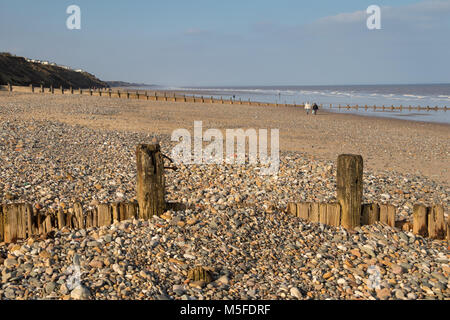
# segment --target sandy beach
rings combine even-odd
[[[222,130],[230,128],[276,128],[280,129],[280,149],[284,151],[301,152],[320,159],[335,161],[338,155],[344,153],[354,153],[363,155],[365,167],[377,172],[388,171],[410,174],[417,174],[447,184],[450,180],[448,165],[450,154],[450,125],[351,115],[344,115],[320,111],[317,117],[307,116],[302,108],[264,107],[240,105],[196,104],[189,103],[155,102],[118,99],[108,99],[104,97],[32,95],[26,94],[15,94],[11,96],[3,92],[0,96],[2,105],[13,105],[11,116],[18,119],[33,119],[58,121],[73,125],[77,124],[92,128],[169,135],[177,128],[185,128],[193,132],[194,121],[199,120],[203,121],[203,128],[217,128]]]
[[[83,230],[58,231],[52,239],[0,246],[1,298],[11,299],[36,298],[61,299],[79,298],[102,299],[448,299],[450,295],[448,278],[450,274],[447,242],[426,239],[379,224],[361,227],[354,233],[286,216],[284,211],[289,201],[335,201],[336,157],[343,153],[361,154],[364,159],[364,201],[396,204],[398,219],[410,219],[413,205],[419,202],[427,204],[440,203],[447,207],[450,203],[449,170],[450,126],[446,125],[319,112],[317,116],[307,115],[302,108],[156,102],[72,95],[66,96],[0,92],[0,198],[3,203],[28,201],[47,211],[66,207],[79,200],[86,208],[102,202],[119,201],[135,199],[136,172],[134,151],[137,144],[159,140],[164,153],[169,155],[174,143],[169,140],[173,129],[185,128],[192,132],[194,121],[203,121],[203,129],[262,128],[280,130],[280,170],[277,178],[261,177],[253,166],[224,165],[220,166],[180,166],[179,170],[167,172],[167,200],[185,204],[188,209],[168,212],[149,221],[128,221],[106,227]],[[72,292],[67,283],[74,256],[80,256],[84,292]],[[214,280],[210,283],[185,283],[189,269],[197,265],[209,267]],[[381,274],[381,287],[375,290],[370,287],[367,271],[371,265],[377,266]]]

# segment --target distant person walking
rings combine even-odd
[[[310,110],[311,110],[311,105],[308,101],[305,105],[304,109],[306,110],[306,114],[308,115]]]
[[[312,110],[313,115],[316,115],[317,114],[317,110],[320,108],[318,106],[315,102],[312,108],[313,112]]]

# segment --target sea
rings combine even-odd
[[[248,100],[284,104],[302,104],[306,102],[321,104],[327,111],[393,118],[417,121],[433,122],[450,124],[450,111],[418,110],[387,111],[366,109],[336,109],[339,105],[344,106],[348,105],[371,106],[385,106],[422,107],[450,107],[450,84],[406,84],[404,85],[360,85],[318,86],[240,86],[218,87],[160,86],[157,90],[180,91],[189,94],[208,96],[227,99],[233,98],[237,100],[248,101]],[[333,108],[329,109],[330,103]]]

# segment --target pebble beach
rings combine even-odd
[[[0,203],[29,202],[41,210],[56,210],[80,201],[86,209],[101,203],[136,199],[136,144],[159,141],[164,154],[169,155],[175,143],[170,140],[170,133],[177,128],[192,130],[194,120],[202,120],[204,128],[280,128],[280,168],[277,176],[260,176],[258,167],[253,165],[180,165],[176,171],[166,170],[166,200],[185,206],[180,210],[169,210],[162,216],[147,221],[137,220],[120,222],[108,227],[74,230],[63,229],[46,239],[31,239],[13,244],[0,244],[0,299],[147,299],[151,300],[264,299],[450,299],[450,258],[447,241],[426,239],[379,223],[352,231],[304,221],[286,214],[287,203],[300,201],[331,202],[336,200],[336,158],[339,153],[362,153],[365,162],[363,202],[393,203],[397,208],[397,220],[411,220],[412,208],[415,203],[450,205],[449,171],[450,126],[445,125],[320,112],[316,117],[306,116],[302,109],[139,101],[82,96],[66,96],[0,92]],[[189,278],[189,271],[200,265],[209,276],[207,282]],[[75,272],[80,285],[72,286]]]

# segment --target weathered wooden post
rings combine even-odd
[[[415,204],[413,208],[413,233],[424,237],[428,236],[428,228],[427,223],[428,217],[427,207],[423,205],[419,204]]]
[[[33,84],[30,84],[30,90],[33,94],[34,92],[34,88]]]
[[[0,205],[0,243],[4,241],[4,222],[3,207],[4,206]]]
[[[311,203],[298,203],[297,206],[297,216],[307,221],[310,219],[310,211]]]
[[[392,227],[395,227],[395,210],[396,212],[395,206],[387,204],[382,204],[378,206],[380,210],[379,213],[379,221],[388,225]]]
[[[441,240],[445,239],[446,233],[446,227],[443,207],[440,205],[435,205],[429,209],[428,220],[428,234],[430,238],[437,239],[441,239]]]
[[[362,195],[363,189],[363,160],[361,155],[343,154],[338,156],[337,173],[337,197],[338,201],[341,206],[341,225],[345,228],[352,229],[360,225]]]
[[[165,188],[164,165],[163,159],[159,144],[148,145],[142,144],[137,146],[136,152],[137,172],[137,196],[139,207],[139,218],[144,219],[149,219],[154,215],[162,215],[166,207],[165,200]]]
[[[60,86],[61,94],[64,94],[64,89],[62,85]]]
[[[126,93],[127,97],[128,100],[130,98],[130,94],[127,89]]]
[[[361,225],[370,225],[380,220],[380,209],[378,204],[374,203],[370,204],[364,204],[362,207]]]
[[[40,92],[43,93],[44,93],[44,87],[42,83],[40,86]]]
[[[73,96],[74,92],[73,88],[71,85],[70,87],[70,92]]]
[[[4,229],[3,240],[4,242],[9,243],[15,242],[19,239],[27,239],[27,227],[28,217],[27,217],[30,213],[30,207],[25,204],[10,204],[3,207],[3,231]]]
[[[54,94],[54,89],[52,84],[50,87],[50,90],[51,94]]]
[[[121,97],[121,95],[120,90],[117,90],[117,94],[120,99]]]
[[[98,226],[100,227],[104,226],[108,226],[112,224],[112,207],[108,204],[100,204],[97,206],[98,218]]]

